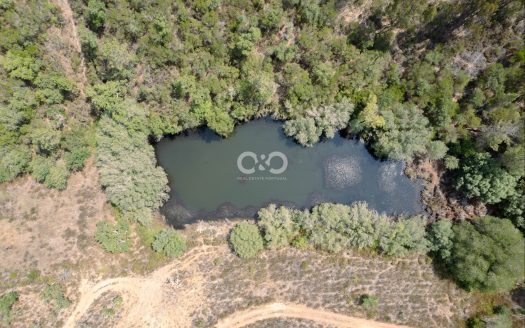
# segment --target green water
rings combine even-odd
[[[283,134],[281,123],[265,119],[254,121],[237,127],[233,136],[224,140],[206,128],[160,141],[156,146],[158,162],[167,171],[171,189],[170,198],[161,211],[172,224],[179,226],[201,219],[247,216],[253,216],[259,208],[273,202],[303,208],[322,202],[335,202],[349,204],[356,201],[366,201],[373,209],[390,214],[413,214],[423,211],[419,199],[422,184],[409,180],[403,173],[403,163],[379,161],[370,155],[362,142],[343,138],[339,136],[322,142],[311,148],[302,147]],[[275,155],[267,164],[268,156],[273,152],[281,152],[286,158],[288,165],[282,174],[275,170],[284,169],[284,159]],[[246,156],[238,166],[238,157],[244,152],[251,152],[251,156]],[[254,154],[258,160],[255,164]]]

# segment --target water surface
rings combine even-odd
[[[270,203],[283,204],[300,208],[310,207],[321,202],[333,202],[350,204],[356,201],[366,201],[371,208],[393,215],[418,213],[422,211],[420,200],[421,183],[412,181],[403,174],[404,164],[400,162],[380,161],[371,156],[361,141],[347,139],[339,136],[319,143],[311,148],[302,147],[284,135],[281,123],[262,118],[236,127],[234,135],[226,139],[219,138],[210,129],[202,129],[162,140],[156,146],[158,161],[168,174],[171,189],[170,198],[161,211],[175,227],[201,219],[254,216],[258,209]],[[245,153],[244,157],[239,162],[239,156]]]

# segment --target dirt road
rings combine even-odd
[[[310,308],[302,305],[294,304],[272,303],[261,306],[248,309],[248,310],[237,312],[223,319],[217,324],[216,328],[239,328],[256,322],[262,320],[285,317],[304,319],[314,321],[320,323],[338,327],[359,328],[408,328],[406,326],[384,323],[360,318],[352,317],[327,311]]]
[[[212,253],[228,251],[226,246],[203,246],[194,247],[180,259],[178,259],[146,276],[123,277],[107,279],[94,283],[87,280],[82,281],[79,288],[80,296],[73,311],[65,323],[65,327],[74,327],[78,324],[94,302],[105,293],[111,291],[119,293],[123,296],[122,319],[116,326],[120,327],[192,327],[192,322],[190,317],[191,307],[185,308],[183,300],[190,300],[198,303],[204,301],[199,298],[199,281],[190,281],[185,288],[172,280],[174,272],[181,270],[186,270],[204,257],[209,257]],[[242,327],[260,320],[283,317],[305,319],[340,327],[365,328],[402,328],[407,326],[395,325],[357,318],[318,309],[311,308],[298,304],[273,303],[237,312],[219,321],[216,327]],[[199,279],[199,277],[191,277],[192,280]]]

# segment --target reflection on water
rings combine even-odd
[[[268,120],[258,120],[237,127],[234,135],[227,139],[221,139],[207,128],[163,140],[155,146],[159,163],[167,171],[171,190],[170,199],[161,210],[171,224],[178,226],[201,219],[221,218],[254,215],[260,207],[272,202],[302,208],[312,206],[321,202],[334,202],[350,204],[356,201],[366,201],[371,208],[390,214],[413,214],[423,211],[419,199],[421,183],[410,181],[403,173],[403,162],[378,161],[370,155],[362,142],[339,137],[319,143],[312,148],[303,148],[284,135],[280,123]]]

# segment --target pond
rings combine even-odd
[[[155,146],[158,162],[166,171],[171,189],[170,198],[161,210],[171,224],[178,227],[203,219],[241,217],[253,217],[258,209],[270,203],[282,204],[302,208],[310,207],[321,202],[333,202],[350,204],[356,201],[364,201],[378,211],[393,215],[420,213],[423,209],[420,200],[421,183],[410,179],[403,174],[404,162],[376,160],[367,150],[363,142],[338,136],[321,142],[310,148],[302,147],[284,135],[281,123],[267,119],[260,119],[236,127],[234,135],[224,140],[206,128],[163,139]]]

